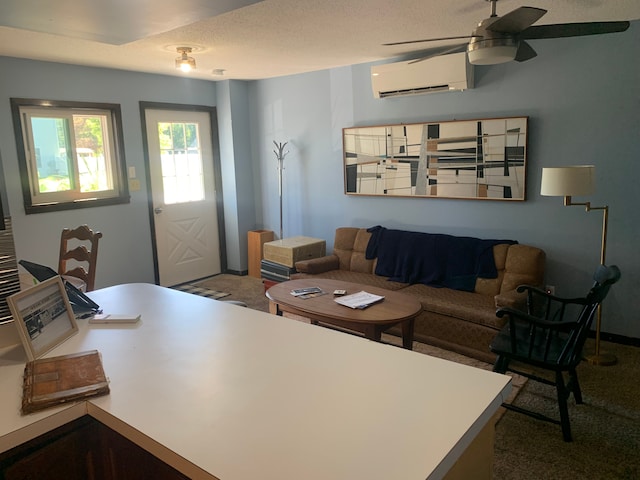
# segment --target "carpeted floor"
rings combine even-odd
[[[509,411],[498,417],[494,455],[494,480],[603,480],[607,479],[628,480],[640,480],[640,348],[603,342],[602,349],[616,355],[619,363],[610,367],[596,367],[584,362],[577,368],[585,404],[576,406],[570,398],[569,409],[574,442],[563,442],[560,427]],[[261,280],[251,277],[222,274],[200,282],[196,285],[212,290],[231,293],[226,299],[243,301],[251,308],[268,312],[268,303]],[[551,416],[557,416],[557,403],[554,389],[529,380],[518,392],[513,404],[538,410]],[[447,352],[448,358],[454,361],[475,363],[478,368],[491,368],[486,364]],[[415,349],[424,353],[439,356],[436,348],[416,343]],[[585,353],[593,352],[593,342],[588,342]],[[385,336],[385,340],[391,342],[398,341],[395,337]]]
[[[267,312],[269,303],[264,294],[264,287],[260,279],[247,276],[241,276],[226,274],[222,274],[196,283],[196,286],[216,291],[228,292],[230,295],[224,298],[224,300],[232,300],[244,302],[250,308]]]

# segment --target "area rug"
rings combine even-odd
[[[219,291],[209,290],[209,289],[190,284],[185,284],[172,287],[174,289],[185,292],[214,299],[218,299],[226,297],[230,295],[229,293]]]

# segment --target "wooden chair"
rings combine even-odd
[[[72,230],[67,228],[63,229],[61,236],[58,270],[59,275],[71,276],[82,280],[86,286],[86,292],[94,290],[98,249],[98,241],[103,236],[101,232],[94,232],[86,225],[82,225]]]
[[[505,408],[525,414],[537,419],[561,425],[564,441],[572,441],[567,404],[568,397],[573,393],[576,404],[582,404],[582,396],[575,367],[582,361],[582,350],[590,329],[593,318],[599,306],[606,296],[611,286],[619,280],[621,273],[617,266],[608,266],[600,265],[594,275],[594,284],[585,298],[564,299],[550,294],[540,289],[526,285],[518,287],[519,292],[527,292],[527,312],[503,307],[496,312],[498,317],[508,316],[508,322],[491,343],[490,350],[498,355],[493,370],[502,374],[508,370],[545,384],[555,386],[559,408],[559,420],[509,404],[502,404]],[[553,372],[555,379],[543,378],[544,371]],[[511,368],[510,361],[516,361],[520,368]],[[522,369],[522,365],[534,368],[530,370]],[[568,380],[565,384],[564,372],[568,373]]]

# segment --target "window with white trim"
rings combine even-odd
[[[125,172],[125,165],[120,110],[119,105],[95,103],[67,102],[11,98],[26,214],[41,212],[130,202]]]

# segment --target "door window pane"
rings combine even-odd
[[[198,125],[194,123],[177,123],[159,122],[158,127],[164,194],[164,204],[170,204],[183,203],[204,200],[204,179],[202,165],[202,154],[199,139]]]

